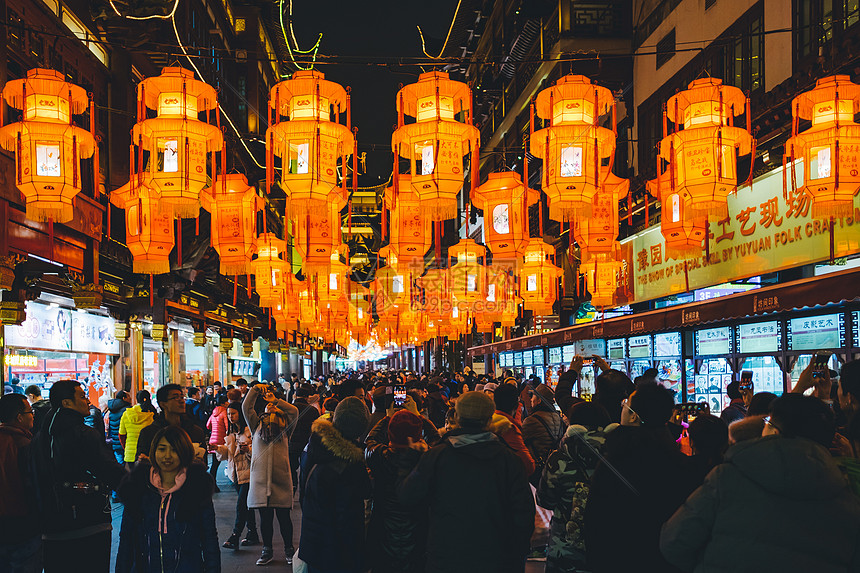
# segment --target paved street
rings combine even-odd
[[[236,495],[230,483],[222,473],[218,479],[218,484],[222,491],[214,495],[214,501],[219,541],[219,545],[230,536],[235,515]],[[222,572],[227,573],[236,573],[262,570],[254,565],[260,554],[261,546],[254,547],[244,547],[237,551],[222,549]],[[114,559],[117,552],[122,514],[122,504],[113,504],[113,539],[111,572],[114,570]],[[292,570],[285,562],[282,545],[275,542],[275,560],[266,567],[279,571]],[[298,546],[300,532],[301,512],[296,503],[296,508],[291,513],[294,526],[294,545]],[[526,568],[526,573],[540,573],[544,570],[542,562],[529,562]],[[275,540],[279,539],[279,534],[276,528],[275,533]]]

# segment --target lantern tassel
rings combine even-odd
[[[176,235],[177,257],[177,264],[180,269],[182,268],[182,219],[176,219]]]
[[[238,275],[234,275],[234,279],[233,300],[233,304],[234,308],[237,304],[238,284]]]
[[[830,263],[833,264],[835,256],[835,230],[834,232],[835,221],[834,217],[831,216],[829,220],[829,249]]]

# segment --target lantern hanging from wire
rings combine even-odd
[[[323,312],[328,309],[346,310],[347,304],[346,294],[348,277],[350,272],[350,267],[340,261],[340,250],[332,253],[326,270],[315,275],[315,285],[317,300],[319,301],[320,311]]]
[[[542,190],[547,194],[550,218],[559,221],[573,220],[577,216],[589,216],[594,196],[603,184],[608,172],[600,167],[606,160],[611,165],[615,149],[615,101],[610,90],[593,84],[587,77],[579,75],[567,75],[559,80],[555,85],[540,92],[535,103],[537,116],[551,122],[549,126],[533,133],[530,142],[532,155],[543,159]],[[611,112],[612,130],[599,125],[599,116]]]
[[[126,244],[132,256],[132,269],[134,273],[149,274],[162,274],[170,272],[169,256],[174,246],[174,226],[172,217],[160,209],[158,193],[146,185],[139,184],[136,174],[134,180],[111,193],[110,198],[112,204],[125,210],[126,230]]]
[[[507,264],[499,265],[495,263],[487,267],[487,294],[483,312],[476,308],[476,318],[479,314],[494,322],[498,322],[503,326],[513,326],[518,315],[519,304],[521,300],[516,293],[516,286],[510,268]]]
[[[15,183],[25,198],[27,218],[33,221],[53,221],[63,223],[73,219],[73,199],[82,189],[80,161],[96,154],[94,184],[99,185],[97,147],[93,132],[94,111],[91,99],[83,88],[64,81],[63,75],[57,71],[37,68],[28,71],[27,78],[9,81],[2,90],[2,98],[11,108],[23,110],[22,120],[0,128],[0,147],[15,154]],[[90,110],[90,131],[74,125],[73,116]]]
[[[389,222],[390,236],[388,248],[400,259],[405,262],[417,259],[423,259],[424,254],[428,251],[432,243],[431,218],[423,207],[419,194],[411,187],[411,174],[400,174],[395,184],[388,188],[385,194],[385,203],[389,211]]]
[[[582,264],[580,270],[585,276],[587,289],[591,294],[591,304],[596,307],[610,307],[616,305],[616,293],[618,286],[618,279],[621,263],[612,257],[595,257],[590,261]]]
[[[285,259],[286,242],[271,233],[263,233],[257,237],[257,257],[251,261],[251,268],[255,278],[255,288],[260,298],[260,306],[269,307],[278,303],[284,296],[287,275],[289,274],[288,263]]]
[[[486,260],[486,248],[469,238],[465,238],[448,248],[450,285],[450,294],[455,303],[465,303],[470,305],[484,297],[486,290],[486,268],[484,264]]]
[[[328,204],[327,209],[316,215],[312,216],[308,213],[296,216],[293,220],[293,226],[296,249],[302,258],[302,273],[309,277],[326,272],[331,262],[333,254],[343,247],[342,238],[342,223],[340,209],[337,203],[333,202]]]
[[[381,317],[387,314],[396,313],[409,306],[411,299],[412,281],[413,275],[408,265],[400,265],[397,257],[387,246],[379,250],[379,257],[386,260],[386,266],[377,269],[374,281],[375,301],[376,313]]]
[[[815,88],[794,98],[792,108],[794,119],[792,125],[792,138],[786,142],[786,157],[791,160],[802,158],[804,163],[804,185],[798,190],[793,190],[791,199],[794,204],[794,195],[806,192],[811,198],[811,213],[813,218],[835,218],[851,216],[854,210],[854,198],[860,186],[860,126],[853,120],[860,109],[860,85],[852,83],[849,76],[837,75],[817,80]],[[800,119],[811,120],[811,127],[803,132],[797,133]]]
[[[707,226],[705,216],[694,217],[690,214],[692,210],[691,203],[692,199],[686,190],[676,190],[673,194],[669,180],[669,171],[668,169],[646,184],[648,192],[661,202],[661,229],[665,242],[665,255],[667,259],[683,260],[687,258],[699,256],[702,252],[703,244],[706,236]]]
[[[629,180],[617,177],[610,171],[605,178],[603,184],[592,200],[591,216],[575,218],[573,222],[573,231],[575,240],[580,246],[583,262],[587,262],[593,255],[612,253],[615,249],[619,226],[618,203],[621,198],[627,195],[629,187]]]
[[[665,117],[675,125],[675,133],[665,134],[660,144],[660,158],[669,163],[671,193],[686,191],[691,197],[690,216],[694,218],[711,216],[718,221],[728,215],[727,196],[737,188],[737,156],[751,154],[754,141],[750,133],[750,120],[748,100],[740,89],[722,84],[721,80],[713,78],[703,78],[692,81],[687,90],[680,92],[668,99]],[[734,117],[747,113],[747,128],[733,126]]]
[[[528,217],[528,207],[539,201],[539,192],[524,185],[519,174],[512,171],[497,173],[490,173],[488,181],[477,188],[471,197],[472,203],[484,212],[485,243],[493,255],[494,264],[499,264],[506,260],[512,269],[517,258],[522,256],[525,246],[529,240]]]
[[[200,201],[199,193],[207,184],[207,157],[210,152],[221,151],[223,144],[223,135],[219,127],[200,120],[198,115],[205,112],[208,120],[212,109],[218,114],[218,103],[214,88],[194,78],[193,72],[179,67],[165,67],[159,76],[147,78],[138,84],[137,96],[138,106],[138,121],[132,128],[132,143],[137,146],[137,167],[140,178],[160,194],[163,209],[175,217],[190,218],[199,216]],[[155,110],[156,117],[147,118],[147,109]]]
[[[544,316],[552,314],[552,308],[558,297],[558,279],[564,272],[550,261],[555,251],[540,238],[531,238],[524,252],[524,263],[519,271],[519,291],[526,310],[532,310],[535,316]]]
[[[440,320],[451,316],[452,299],[451,294],[451,281],[449,269],[445,268],[429,268],[424,275],[416,279],[416,284],[423,289],[424,293],[422,308],[423,313],[433,320]]]
[[[329,216],[329,203],[335,203],[339,211],[346,205],[346,189],[338,189],[338,171],[341,170],[341,181],[346,182],[347,157],[353,154],[355,141],[351,128],[349,98],[345,89],[338,84],[325,79],[324,73],[314,70],[302,70],[294,73],[291,79],[277,83],[269,92],[269,107],[273,115],[266,136],[267,158],[267,192],[271,189],[276,173],[274,157],[280,158],[280,183],[287,195],[291,214],[300,220],[309,214],[313,217]],[[346,112],[346,126],[339,123],[342,112]]]
[[[248,274],[250,268],[250,262],[257,249],[256,240],[257,211],[262,205],[262,199],[258,196],[254,187],[249,186],[246,177],[241,174],[229,174],[216,178],[211,187],[203,190],[200,195],[203,208],[210,213],[211,219],[210,244],[219,254],[221,274],[228,275]]]
[[[477,163],[480,135],[472,120],[472,92],[465,83],[451,80],[446,72],[428,72],[420,74],[418,82],[403,87],[397,94],[398,127],[392,136],[392,147],[395,152],[395,167],[401,157],[409,161],[412,189],[417,193],[426,212],[434,222],[457,217],[457,195],[463,186],[465,177],[464,158],[471,154],[473,184],[477,181]],[[406,116],[416,119],[414,123],[405,123]],[[399,173],[399,167],[395,172],[395,178]]]

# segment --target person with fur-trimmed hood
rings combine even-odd
[[[370,414],[363,400],[350,395],[339,402],[331,422],[322,418],[314,422],[305,458],[302,464],[301,481],[299,490],[302,507],[302,519],[299,558],[307,564],[309,573],[327,572],[348,573],[359,573],[367,570],[365,534],[365,501],[371,497],[371,484],[365,461],[364,448],[360,441],[368,430]]]

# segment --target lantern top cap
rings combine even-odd
[[[529,240],[525,249],[525,253],[531,253],[542,252],[548,257],[554,254],[554,248],[539,237],[534,237]]]
[[[404,86],[398,93],[396,100],[396,105],[398,113],[402,110],[406,116],[417,117],[419,99],[431,97],[436,97],[437,93],[440,98],[451,98],[454,111],[458,109],[457,102],[462,102],[458,108],[463,109],[469,107],[471,103],[472,93],[468,85],[462,82],[451,80],[447,72],[428,72],[420,74],[418,82]]]
[[[269,90],[269,106],[273,109],[278,108],[280,115],[288,116],[292,98],[302,96],[316,97],[318,89],[319,98],[328,100],[328,103],[342,110],[346,108],[347,90],[339,84],[325,79],[324,73],[314,70],[301,70],[294,73],[290,79],[279,82]]]
[[[538,95],[536,101],[536,112],[538,116],[544,119],[552,118],[554,106],[565,100],[585,100],[593,104],[597,100],[598,114],[606,113],[614,102],[614,97],[610,89],[592,83],[588,77],[581,75],[568,74],[557,81],[555,85],[541,91]]]
[[[474,205],[478,208],[484,210],[489,202],[494,199],[498,200],[521,201],[523,184],[521,176],[516,171],[505,171],[497,173],[490,173],[487,181],[476,189],[471,198]],[[533,204],[539,200],[539,191],[528,187],[526,200],[528,205]],[[504,200],[498,196],[503,194]]]
[[[860,86],[851,81],[848,75],[834,75],[817,80],[815,88],[796,96],[792,103],[792,107],[801,119],[812,119],[814,105],[825,102],[835,102],[838,94],[839,101],[853,101],[857,103],[860,98]]]
[[[196,108],[198,112],[216,108],[218,104],[216,91],[213,87],[202,81],[195,79],[193,71],[178,66],[164,67],[160,75],[144,79],[138,86],[138,98],[143,98],[145,106],[150,109],[158,109],[159,98],[162,93],[183,93],[187,96],[197,98]]]
[[[610,170],[607,175],[604,181],[603,188],[604,190],[613,194],[616,200],[620,200],[620,198],[627,195],[629,189],[630,183],[629,179],[624,179],[617,176]]]
[[[669,98],[666,111],[668,119],[674,123],[682,123],[684,111],[689,107],[695,104],[705,102],[722,102],[723,108],[720,112],[725,116],[731,115],[736,116],[743,114],[745,110],[746,98],[742,90],[733,86],[724,85],[719,78],[698,78],[690,83],[687,90],[682,91]]]
[[[88,108],[89,100],[86,90],[74,84],[65,81],[64,76],[55,70],[40,68],[35,68],[28,71],[27,78],[9,81],[3,89],[2,95],[10,107],[17,109],[24,109],[25,103],[23,99],[25,93],[29,95],[35,94],[55,96],[69,101],[72,114],[81,114]]]
[[[286,241],[277,237],[274,233],[263,233],[257,236],[258,253],[266,249],[271,254],[271,250],[275,250],[275,256],[286,250]]]
[[[478,244],[471,238],[464,238],[448,249],[448,256],[451,257],[458,258],[458,263],[460,258],[474,258],[486,256],[486,247]]]

